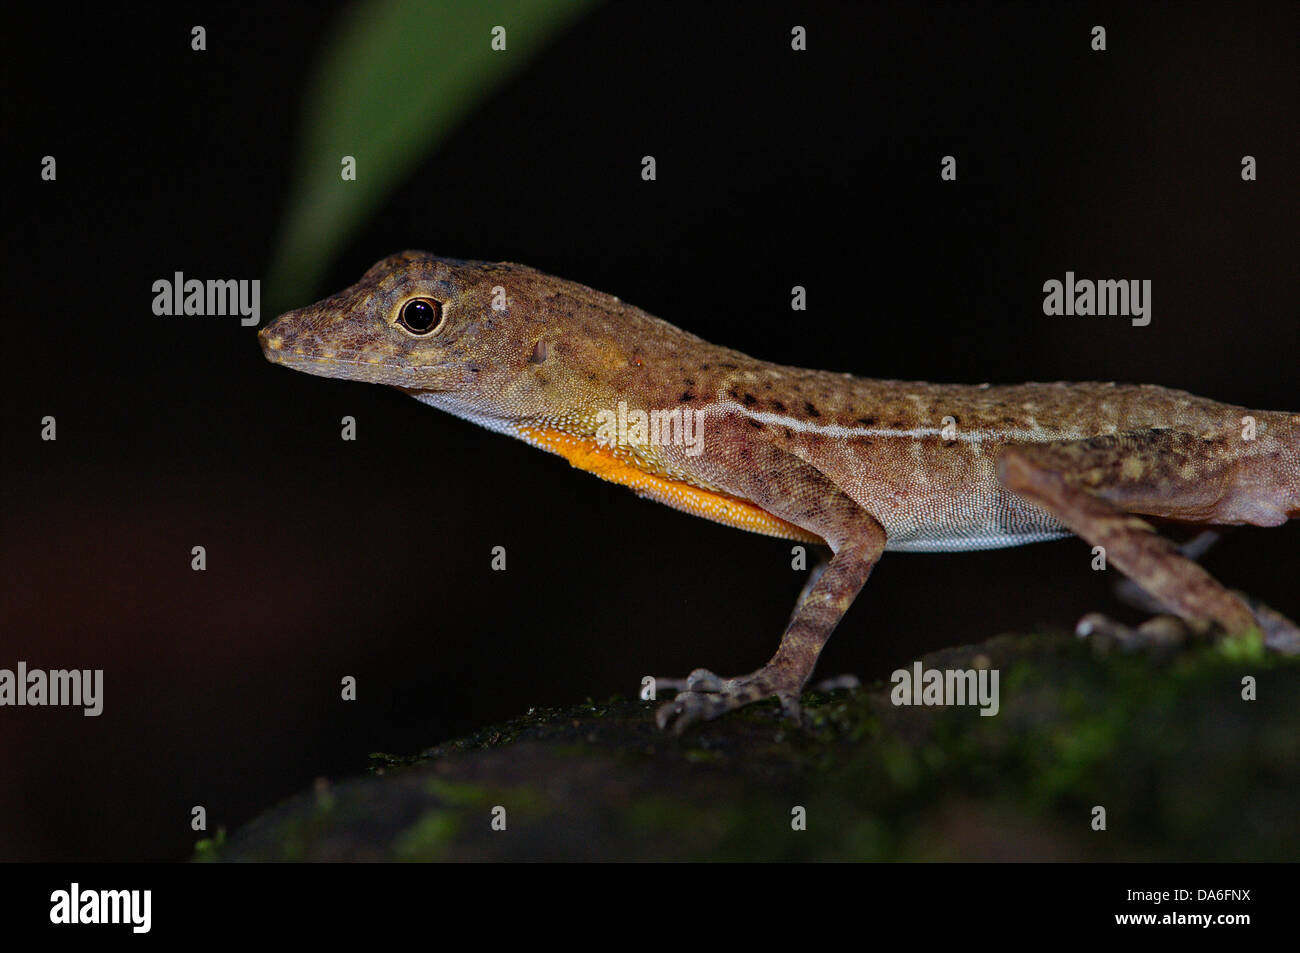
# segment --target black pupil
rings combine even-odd
[[[408,302],[403,309],[403,321],[410,330],[419,333],[427,332],[433,327],[438,318],[437,309],[429,302],[422,300]]]

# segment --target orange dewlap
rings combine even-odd
[[[629,487],[641,496],[655,500],[682,511],[726,525],[766,535],[818,544],[823,544],[822,538],[774,515],[748,501],[718,492],[701,489],[690,484],[647,472],[588,437],[581,437],[550,429],[521,428],[519,432],[530,443],[561,456],[574,466],[605,480]]]

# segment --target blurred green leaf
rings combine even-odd
[[[371,215],[405,177],[437,148],[476,105],[544,48],[555,35],[593,5],[592,0],[364,0],[347,12],[326,44],[307,92],[298,165],[284,223],[274,252],[268,291],[271,314],[316,296],[319,279],[350,232]],[[341,179],[342,156],[356,157],[356,181]],[[492,50],[492,31],[497,25],[506,29],[506,51]]]

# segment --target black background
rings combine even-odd
[[[151,283],[172,276],[264,278],[288,192],[306,77],[338,9],[302,6],[64,12],[50,4],[6,18],[3,478],[0,666],[105,668],[105,711],[0,708],[0,859],[182,859],[191,853],[190,806],[205,805],[211,825],[235,826],[318,777],[358,774],[372,750],[406,753],[535,707],[635,692],[641,675],[749,671],[770,655],[800,585],[786,544],[694,520],[572,471],[563,461],[445,416],[389,389],[310,378],[268,365],[238,318],[153,316]],[[618,3],[597,8],[488,100],[345,245],[318,297],[351,283],[377,258],[407,247],[454,257],[518,260],[613,293],[704,337],[770,360],[874,376],[968,382],[1089,379],[1154,382],[1257,408],[1299,410],[1297,252],[1297,6],[645,5]],[[819,671],[879,678],[925,651],[1010,630],[1068,628],[1085,610],[1116,609],[1081,540],[987,554],[887,556],[830,644]],[[1215,574],[1296,616],[1297,527],[1238,531],[1206,560]],[[1066,273],[1153,281],[1153,322],[1043,316],[1041,285]],[[438,50],[437,36],[412,36],[404,58],[413,83]],[[359,701],[339,702],[339,678],[358,677]],[[808,52],[789,50],[792,24],[808,27]],[[939,181],[942,155],[957,156],[959,181]],[[789,311],[793,284],[808,287],[808,312]],[[1260,181],[1241,182],[1240,158],[1256,155]],[[508,547],[509,571],[489,571],[492,546]],[[358,442],[339,441],[341,416],[357,417]],[[1107,26],[1109,50],[1090,51],[1092,25]],[[208,28],[208,51],[189,50],[195,22]],[[44,415],[58,418],[58,442],[38,439]],[[38,177],[45,154],[58,158],[57,183]],[[208,571],[190,571],[193,545],[207,547]],[[658,182],[640,180],[644,154],[657,157]]]

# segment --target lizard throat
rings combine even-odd
[[[629,487],[640,496],[722,524],[766,535],[823,545],[823,538],[774,515],[746,500],[717,491],[703,488],[642,469],[632,460],[599,443],[592,437],[578,436],[552,429],[521,426],[515,431],[519,437],[532,445],[563,457],[573,466],[605,480]]]

